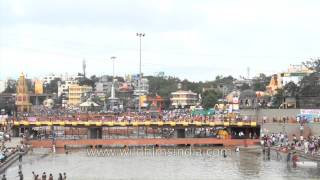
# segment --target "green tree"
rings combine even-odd
[[[31,79],[26,79],[28,90],[30,92],[34,92],[35,90],[34,84]]]
[[[265,91],[266,89],[266,87],[264,83],[258,82],[254,82],[253,85],[253,90],[256,91]]]
[[[160,77],[148,76],[146,77],[149,81],[149,90],[151,95],[155,95],[157,94],[161,96],[166,99],[169,99],[170,97],[171,92],[173,92],[177,90],[178,83],[180,82],[180,79],[174,77],[170,77],[164,78],[166,77]]]
[[[288,83],[283,87],[283,95],[287,97],[296,97],[298,94],[300,89],[299,86],[298,86],[293,82],[292,81]]]
[[[200,94],[202,92],[203,84],[202,82],[191,82],[185,79],[186,80],[184,80],[180,83],[182,83],[182,89],[186,90],[190,90],[198,94]]]
[[[253,83],[252,87],[254,91],[265,91],[271,79],[271,76],[266,76],[265,74],[261,73],[260,72],[259,76],[253,79]]]
[[[235,79],[231,76],[224,77],[220,75],[221,76],[217,76],[215,82],[217,84],[233,84],[233,82]]]
[[[79,85],[86,85],[92,87],[93,90],[95,90],[95,86],[96,82],[100,81],[99,80],[99,78],[94,75],[93,75],[89,78],[85,77],[78,79]]]
[[[310,60],[302,63],[303,65],[309,69],[314,71],[316,72],[320,72],[320,58],[311,58]]]
[[[202,95],[202,106],[206,109],[213,108],[214,106],[218,101],[218,99],[222,97],[222,94],[213,90],[208,90],[210,91],[205,91]]]
[[[216,81],[222,79],[224,77],[221,75],[217,75],[215,79]]]
[[[4,93],[16,93],[16,88],[17,82],[14,80],[10,79],[7,81],[7,85],[4,91]]]
[[[315,96],[320,96],[320,85],[319,87],[320,72],[315,72],[311,74],[307,76],[306,76],[302,79],[300,83],[300,87],[299,96],[310,96],[308,97]]]
[[[284,95],[284,90],[282,89],[277,89],[276,91],[278,92],[273,96],[271,101],[272,105],[272,108],[279,108],[283,101]]]
[[[56,78],[52,80],[51,79],[50,83],[44,85],[44,92],[49,94],[58,93],[58,82],[61,81],[61,78]]]
[[[241,85],[240,88],[241,91],[245,90],[250,89],[250,88],[249,84],[245,83]]]
[[[90,77],[91,82],[91,86],[93,89],[94,91],[96,87],[95,86],[96,84],[99,80],[99,78],[94,75]]]

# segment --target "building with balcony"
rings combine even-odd
[[[303,65],[290,65],[287,71],[287,72],[280,73],[280,75],[278,75],[281,82],[281,85],[284,86],[290,82],[293,82],[298,85],[301,80],[306,76],[314,72]]]
[[[139,96],[139,95],[143,96],[144,95],[148,95],[149,93],[149,80],[145,78],[142,78],[141,81],[140,88],[139,85],[139,80],[135,80],[134,83],[134,87],[135,87],[133,95],[135,96]]]
[[[71,80],[67,80],[60,82],[59,80],[58,85],[58,97],[61,98],[61,105],[62,107],[66,107],[68,103],[69,93],[69,86],[78,84],[76,80],[73,80],[69,79]]]
[[[71,80],[67,80],[69,81],[58,82],[58,96],[60,97],[61,95],[65,95],[65,97],[68,97],[69,91],[69,86],[74,85],[78,84],[77,83],[77,81]]]
[[[133,87],[131,83],[129,82],[123,82],[125,83],[121,83],[118,89],[118,92],[117,97],[120,99],[121,103],[125,109],[128,108],[134,108],[134,102],[132,97],[133,93]]]
[[[69,90],[68,105],[73,106],[77,106],[82,102],[82,98],[85,94],[86,93],[90,92],[92,91],[92,87],[88,86],[82,86],[74,84],[69,86]]]
[[[112,82],[98,82],[96,83],[95,84],[95,94],[102,99],[105,99],[106,96],[111,94],[112,84]],[[118,83],[116,82],[115,82],[115,83],[116,88]]]
[[[17,88],[16,93],[17,91],[16,98],[16,103],[17,111],[22,113],[26,112],[30,112],[31,107],[30,98],[30,94],[28,88],[26,79],[23,73],[22,72],[17,83]]]
[[[191,91],[187,91],[179,90],[178,91],[171,93],[171,99],[170,97],[171,103],[171,105],[176,108],[186,108],[191,106],[195,106],[197,103],[198,99],[198,95],[195,93]]]
[[[270,95],[273,95],[277,93],[277,89],[281,89],[286,85],[291,82],[295,83],[296,85],[300,85],[299,84],[304,77],[309,75],[314,72],[302,65],[290,65],[287,71],[272,75],[272,77],[268,86],[267,85],[267,90]]]

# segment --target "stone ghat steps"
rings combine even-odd
[[[318,151],[318,154],[312,155],[309,153],[305,154],[307,153],[303,153],[305,152],[301,150],[292,150],[284,151],[280,151],[279,148],[275,147],[270,148],[275,151],[287,154],[290,152],[292,153],[294,152],[299,156],[305,159],[313,161],[317,161],[320,162],[320,155]]]

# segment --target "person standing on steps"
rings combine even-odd
[[[62,174],[60,172],[59,175],[58,180],[63,180]]]
[[[51,173],[50,172],[49,179],[47,180],[53,180],[53,177]]]
[[[36,180],[36,173],[35,175],[34,171],[32,171],[33,179],[34,180]]]
[[[42,180],[46,180],[46,173],[44,171],[42,175]]]
[[[1,180],[7,180],[5,174],[3,175]]]
[[[22,155],[20,151],[19,153],[19,161],[21,164],[22,160]]]
[[[19,180],[23,180],[24,179],[23,175],[21,171],[19,171],[18,174]]]

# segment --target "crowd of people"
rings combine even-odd
[[[298,137],[294,134],[292,137],[292,141],[289,141],[288,135],[285,133],[273,133],[269,135],[263,135],[261,139],[261,143],[264,147],[268,147],[275,146],[279,147],[281,151],[295,151],[293,150],[305,152],[305,154],[316,155],[320,155],[320,136],[316,137],[317,136],[307,136],[309,137],[305,138],[302,136]]]
[[[160,120],[163,121],[189,121],[206,122],[225,121],[229,121],[233,122],[237,121],[251,121],[252,119],[246,117],[242,118],[238,115],[234,115],[234,117],[226,117],[226,115],[220,114],[200,114],[194,113],[189,109],[175,109],[173,110],[164,110],[160,112],[129,112],[109,114],[99,114],[101,113],[85,114],[76,113],[68,114],[58,114],[47,116],[49,115],[41,116],[26,116],[13,119],[13,121],[24,121],[22,120],[31,121],[54,121],[58,120],[69,121],[91,121],[89,120],[98,121],[116,121],[120,122],[131,121],[131,122],[136,121],[145,121],[149,120],[156,121]]]
[[[288,135],[285,133],[281,133],[282,132],[278,133],[273,133],[269,135],[263,135],[261,138],[261,144],[265,146],[266,147],[274,146],[278,145],[283,146],[287,146],[289,143]]]
[[[47,173],[45,172],[42,173],[41,177],[37,174],[34,173],[36,172],[32,172],[33,178],[33,180],[47,180],[47,179],[49,180],[53,180],[53,174],[51,173],[49,173],[48,179],[47,177]],[[65,171],[63,174],[61,173],[58,174],[58,180],[66,180],[67,178]]]
[[[290,149],[295,150],[299,150],[304,151],[305,154],[317,155],[316,154],[320,155],[320,136],[316,137],[317,136],[309,136],[308,138],[304,138],[301,135],[299,140],[294,134],[293,138],[293,142],[290,145]]]
[[[36,172],[32,172],[33,180],[53,180],[54,178],[51,172],[50,174],[49,174],[47,179],[47,175],[46,172],[43,172],[41,176],[41,177],[37,174],[34,173]],[[59,173],[58,178],[58,180],[66,180],[67,178],[67,176],[65,172],[62,174],[63,173]],[[24,178],[22,171],[19,171],[18,174],[19,180],[23,180]],[[5,174],[4,173],[1,179],[2,180],[7,180],[7,178]]]
[[[4,164],[8,158],[15,155],[17,152],[19,155],[19,160],[22,156],[22,153],[24,153],[26,149],[25,145],[19,145],[21,146],[13,147],[9,147],[1,146],[0,157],[0,166],[3,162]]]

